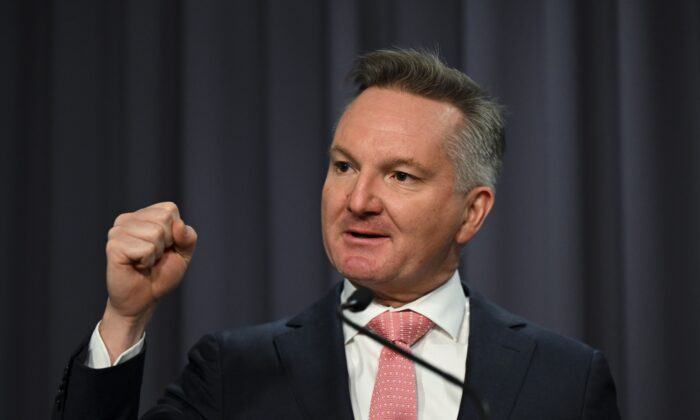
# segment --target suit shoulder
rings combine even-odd
[[[491,315],[496,323],[506,326],[512,331],[520,334],[534,341],[538,347],[538,351],[542,351],[548,354],[559,354],[563,357],[571,357],[576,356],[589,360],[597,350],[586,344],[578,340],[555,331],[549,328],[540,325],[521,316],[517,315],[482,297],[478,296],[473,299],[475,305],[479,305],[487,313]]]

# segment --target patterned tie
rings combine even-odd
[[[384,346],[380,355],[377,375],[370,405],[370,420],[417,420],[416,382],[414,363]],[[410,351],[411,346],[427,333],[433,324],[429,319],[415,312],[409,310],[396,312],[384,312],[373,319],[368,323],[368,327],[405,350]]]

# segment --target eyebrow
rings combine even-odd
[[[349,151],[339,146],[335,145],[331,145],[330,149],[329,150],[329,154],[335,153],[339,153],[344,155],[348,158],[353,161],[357,161],[356,160]]]
[[[393,167],[402,165],[409,166],[416,168],[421,171],[427,174],[431,172],[430,170],[420,163],[414,159],[410,158],[397,158],[384,162],[383,166]],[[354,162],[358,162],[349,151],[340,146],[332,145],[328,153],[339,153],[346,156],[350,160]]]

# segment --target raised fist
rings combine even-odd
[[[131,213],[125,213],[118,216],[109,232],[106,248],[107,258],[107,286],[109,298],[100,328],[100,332],[111,356],[120,354],[139,339],[152,315],[158,301],[180,283],[190,263],[197,241],[197,235],[194,229],[184,223],[180,217],[177,206],[172,201],[155,204]]]

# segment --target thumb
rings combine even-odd
[[[174,250],[189,262],[194,252],[196,245],[198,236],[195,230],[191,226],[187,225],[180,219],[174,222],[172,227],[173,233]]]

